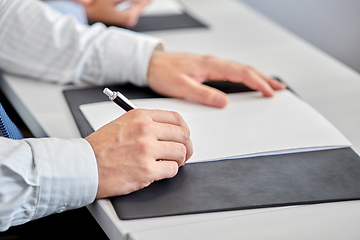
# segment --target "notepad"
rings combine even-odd
[[[257,92],[233,93],[228,95],[230,103],[223,109],[214,108],[183,100],[168,98],[142,99],[131,100],[139,108],[169,110],[179,112],[187,123],[190,129],[194,150],[193,156],[189,159],[188,163],[219,160],[243,157],[249,157],[320,150],[347,147],[351,146],[350,142],[327,120],[309,105],[288,90],[277,91],[275,96],[271,98],[262,97],[261,93]],[[80,105],[80,109],[91,126],[95,130],[125,113],[122,109],[112,102],[104,102]]]
[[[142,14],[142,16],[157,16],[176,15],[181,14],[184,12],[184,8],[178,1],[174,0],[151,0],[150,4],[145,8]]]
[[[152,0],[144,9],[142,13],[142,16],[160,16],[177,15],[181,14],[185,11],[183,7],[178,1],[174,0]],[[122,2],[117,5],[117,9],[120,11],[124,10],[130,7],[132,3],[129,1],[125,1],[123,2]]]

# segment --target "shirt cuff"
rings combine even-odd
[[[68,140],[52,138],[46,139],[26,139],[32,148],[34,161],[37,166],[37,170],[40,177],[40,189],[37,210],[33,219],[35,219],[55,213],[59,213],[66,210],[78,208],[89,204],[94,201],[97,193],[98,183],[98,174],[96,158],[90,145],[85,139],[72,139]]]
[[[45,0],[44,2],[61,13],[65,15],[71,15],[75,17],[80,23],[85,24],[87,25],[88,23],[86,12],[84,7],[82,4],[72,1],[54,0],[48,1],[50,0]]]
[[[148,67],[152,54],[155,49],[162,50],[164,44],[162,40],[145,34],[133,32],[128,30],[111,27],[109,29],[111,32],[108,37],[108,46],[105,50],[104,66],[106,68],[104,72],[107,73],[106,79],[107,83],[115,83],[120,81],[118,80],[128,81],[138,86],[147,86],[147,77]]]

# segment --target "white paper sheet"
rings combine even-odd
[[[210,161],[240,156],[247,157],[257,155],[266,155],[317,150],[321,149],[347,147],[351,145],[349,141],[329,122],[311,107],[288,90],[283,90],[276,93],[275,97],[271,98],[262,97],[261,93],[255,92],[229,94],[229,103],[223,110],[181,100],[168,98],[156,99],[140,99],[131,101],[139,108],[171,110],[179,112],[183,117],[189,126],[194,149],[194,154],[188,162]],[[82,105],[80,109],[92,127],[96,130],[124,113],[124,111],[112,101]]]
[[[151,2],[147,5],[143,11],[142,16],[159,16],[174,15],[178,15],[183,13],[184,12],[184,8],[183,7],[178,1],[174,0],[151,0]],[[117,5],[117,9],[120,11],[124,10],[130,7],[131,6],[131,2],[129,1],[125,1]]]

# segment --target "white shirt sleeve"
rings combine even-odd
[[[127,30],[114,27],[106,28],[102,23],[97,23],[89,27],[78,23],[74,16],[63,15],[42,2],[33,0],[0,0],[0,70],[5,72],[63,84],[70,83],[88,82],[94,84],[103,84],[129,81],[137,85],[147,85],[147,68],[152,53],[155,48],[161,46],[161,40],[144,34],[132,32]]]
[[[24,76],[40,80],[64,84],[71,83],[88,82],[94,84],[104,84],[129,81],[138,85],[147,85],[147,68],[152,52],[161,43],[159,39],[117,28],[107,28],[101,24],[96,24],[90,27],[79,24],[73,16],[64,16],[43,3],[35,0],[0,0],[0,71]],[[82,139],[63,140],[59,139],[37,139],[15,140],[0,137],[0,231],[4,231],[11,226],[21,224],[40,217],[70,209],[81,207],[94,201],[97,192],[98,182],[97,166],[95,157],[91,147],[86,140]]]
[[[0,231],[5,231],[11,226],[22,224],[34,219],[71,209],[82,207],[93,202],[96,196],[98,184],[98,176],[96,159],[89,143],[83,139],[73,139],[67,140],[51,138],[37,139],[13,140],[0,136]]]

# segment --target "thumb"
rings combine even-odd
[[[228,102],[228,98],[226,94],[225,93],[221,91],[203,84],[198,82],[194,80],[189,77],[187,77],[187,81],[184,81],[183,90],[184,98],[198,102],[205,105],[221,108],[226,106]]]

